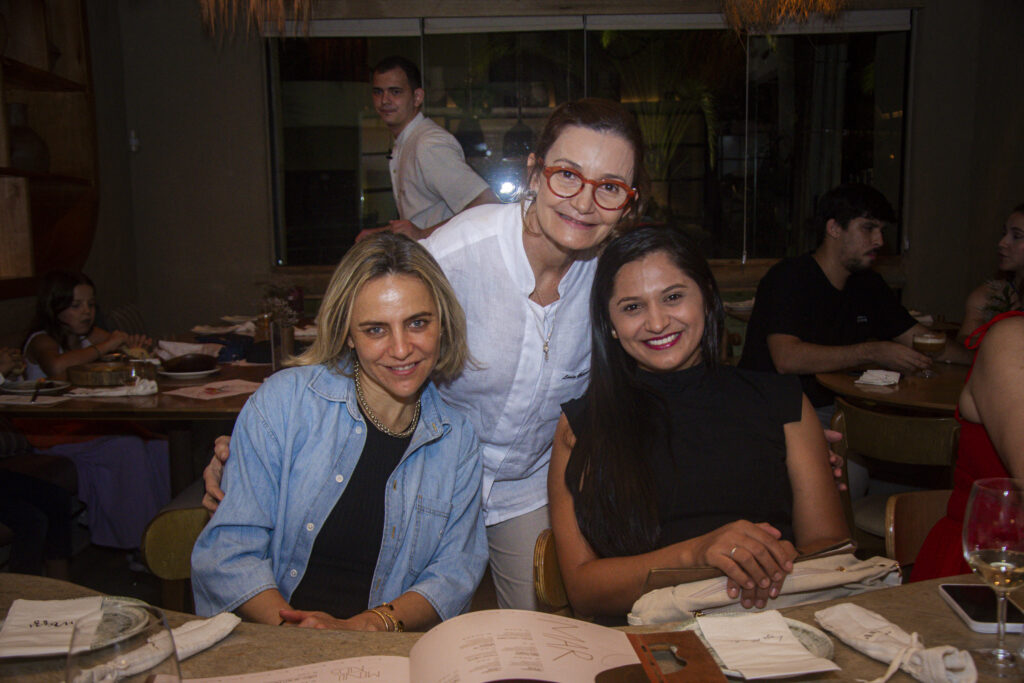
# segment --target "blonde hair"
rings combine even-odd
[[[355,352],[347,344],[355,299],[365,284],[376,278],[388,275],[405,275],[415,277],[426,285],[438,310],[440,333],[439,358],[433,372],[433,378],[444,381],[455,378],[469,360],[465,316],[450,284],[434,258],[418,243],[404,236],[383,231],[355,244],[344,256],[334,272],[326,291],[316,319],[318,330],[315,341],[306,351],[289,361],[289,365],[305,365],[324,364],[350,376]]]

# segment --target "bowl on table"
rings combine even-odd
[[[164,360],[162,362],[161,374],[171,377],[186,378],[199,377],[214,373],[218,370],[218,361],[216,357],[204,354],[191,353]]]
[[[82,387],[101,387],[120,386],[140,378],[149,379],[155,379],[156,375],[154,366],[150,363],[138,361],[98,361],[68,368],[68,379],[72,384]]]

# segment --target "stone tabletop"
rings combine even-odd
[[[322,631],[243,623],[230,635],[214,647],[181,663],[182,677],[191,678],[262,671],[349,657],[375,655],[406,655],[419,637],[417,633],[370,633]],[[977,579],[969,575],[950,579],[911,584],[860,595],[850,600],[878,613],[909,632],[917,631],[926,646],[949,644],[962,648],[992,646],[995,637],[971,632],[942,601],[937,592],[938,584],[944,582],[976,583]],[[62,599],[98,594],[93,590],[65,582],[40,577],[1,573],[0,578],[0,612],[4,615],[15,598]],[[50,683],[63,680],[63,659],[57,658],[0,660],[0,681],[17,681],[27,683]],[[788,680],[853,681],[859,679],[870,680],[884,673],[886,667],[834,640],[836,661],[843,671]],[[783,609],[784,616],[815,626],[814,612],[834,603],[824,603]],[[175,612],[167,612],[171,627],[180,625],[194,616]],[[1013,648],[1022,646],[1021,636],[1012,634],[1008,638]],[[909,682],[913,678],[898,672],[891,680]],[[996,680],[982,676],[979,681]]]

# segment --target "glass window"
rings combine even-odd
[[[440,34],[430,30],[444,21],[434,19],[420,35],[272,39],[270,53],[278,264],[335,264],[361,229],[381,225],[397,217],[386,163],[392,140],[370,105],[369,66],[388,54],[401,54],[422,65],[426,97],[423,112],[458,138],[468,162],[505,202],[516,199],[527,154],[548,113],[557,103],[589,95],[619,100],[636,114],[648,143],[648,165],[654,183],[647,213],[653,221],[672,221],[697,236],[710,258],[772,258],[809,251],[819,240],[808,225],[817,196],[840,182],[859,181],[876,185],[900,211],[908,33],[875,22],[844,33],[839,29],[742,38],[715,18],[668,30],[672,22],[640,16],[630,22],[637,27],[622,31],[612,17],[604,17],[587,31],[580,27],[512,31],[477,19]],[[885,235],[889,250],[898,251],[898,234]]]

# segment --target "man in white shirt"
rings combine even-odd
[[[389,163],[392,186],[400,219],[391,221],[385,227],[363,230],[356,240],[385,229],[404,234],[415,239],[422,239],[454,215],[467,208],[500,201],[484,180],[466,164],[462,148],[452,135],[420,112],[424,96],[419,69],[411,61],[394,55],[379,62],[372,72],[372,93],[374,108],[395,139]]]

